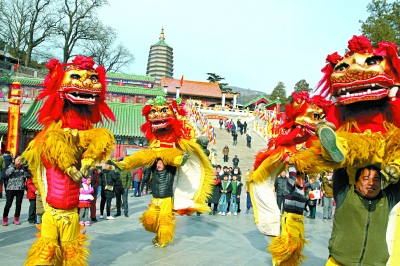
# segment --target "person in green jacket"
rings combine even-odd
[[[129,217],[128,212],[129,212],[128,203],[128,193],[130,186],[131,181],[132,179],[132,175],[130,171],[126,170],[115,170],[120,173],[120,178],[122,182],[123,190],[124,188],[124,193],[121,195],[122,199],[122,208],[124,211],[124,213],[125,217]]]
[[[389,257],[388,249],[386,241],[386,231],[388,223],[390,210],[400,201],[400,183],[388,185],[385,189],[381,189],[382,176],[380,169],[375,166],[370,165],[356,170],[356,182],[353,186],[349,184],[349,178],[345,169],[339,169],[334,172],[333,179],[333,187],[334,197],[336,201],[336,209],[331,237],[329,241],[329,249],[330,257],[325,266],[354,265],[386,265]]]

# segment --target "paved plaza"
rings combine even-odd
[[[151,201],[152,195],[144,195],[140,197],[128,197],[129,203],[129,218],[119,217],[114,220],[100,220],[93,222],[91,226],[86,228],[86,233],[90,238],[90,244],[91,257],[88,261],[89,265],[201,265],[209,266],[216,265],[271,265],[271,256],[265,249],[270,242],[270,238],[261,234],[254,223],[252,211],[246,216],[245,192],[243,189],[241,206],[242,212],[237,216],[230,215],[224,216],[204,214],[200,216],[178,216],[176,226],[174,243],[165,248],[155,248],[151,241],[155,235],[144,230],[137,220]],[[21,225],[13,225],[10,216],[11,223],[8,227],[0,226],[0,265],[23,265],[28,251],[31,245],[35,241],[38,230],[27,222],[29,201],[25,198],[22,204]],[[309,241],[304,250],[307,259],[305,265],[317,266],[324,265],[328,257],[327,247],[332,226],[331,222],[322,222],[322,207],[318,206],[316,220],[305,219],[305,236]],[[215,119],[214,125],[217,136],[217,143],[214,147],[217,153],[217,163],[223,165],[222,154],[222,148],[227,144],[230,149],[230,161],[228,166],[232,165],[231,159],[236,153],[240,160],[239,166],[244,172],[252,167],[255,153],[267,145],[264,140],[252,130],[252,149],[246,147],[245,135],[238,135],[238,146],[232,146],[232,137],[224,130],[220,130]],[[5,201],[4,197],[0,202],[0,211],[4,209]],[[15,204],[10,211],[11,216],[14,212]],[[233,118],[235,122],[237,118]],[[130,195],[134,192],[130,191]]]

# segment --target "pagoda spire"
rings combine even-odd
[[[165,40],[164,33],[164,28],[162,27],[161,33],[159,39],[159,40],[163,40],[161,41]]]

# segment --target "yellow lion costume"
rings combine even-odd
[[[32,173],[34,185],[39,188],[45,209],[42,219],[42,224],[37,226],[42,231],[37,234],[38,239],[31,247],[25,265],[87,265],[86,260],[89,255],[89,250],[85,247],[87,238],[84,234],[80,233],[79,216],[77,210],[81,179],[89,173],[89,168],[94,162],[99,161],[110,154],[114,147],[115,140],[111,132],[104,128],[94,128],[92,125],[102,121],[102,117],[115,121],[114,115],[104,101],[106,92],[105,69],[101,66],[94,69],[94,62],[92,58],[81,56],[76,56],[72,63],[62,64],[56,59],[50,60],[46,66],[50,70],[45,80],[45,90],[38,96],[39,100],[48,97],[39,113],[39,120],[45,127],[30,144],[22,156],[27,162]]]

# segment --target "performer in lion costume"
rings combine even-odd
[[[175,218],[173,214],[177,213],[181,215],[197,212],[201,213],[211,211],[206,202],[212,192],[213,178],[213,170],[206,154],[201,146],[196,141],[193,127],[188,122],[186,115],[186,111],[181,103],[181,99],[169,100],[162,96],[158,96],[153,100],[149,100],[143,108],[142,113],[146,118],[146,122],[141,126],[141,130],[149,142],[150,149],[139,151],[125,158],[120,162],[115,162],[116,166],[121,169],[126,169],[130,170],[139,167],[152,167],[160,158],[166,166],[172,166],[177,168],[176,174],[174,180],[174,193],[173,200],[169,197],[158,198],[154,197],[149,209],[143,214],[140,220],[146,230],[156,234],[153,243],[158,247],[164,247],[173,242],[175,223]]]
[[[298,215],[285,212],[282,217],[275,198],[274,187],[276,177],[287,168],[289,157],[297,153],[300,148],[307,147],[312,145],[312,141],[317,139],[314,132],[318,123],[322,121],[331,102],[326,100],[320,96],[310,97],[307,91],[303,91],[297,94],[293,93],[293,102],[285,106],[286,116],[286,120],[282,125],[278,136],[269,140],[267,149],[261,151],[256,155],[256,159],[254,165],[254,170],[247,175],[246,179],[254,210],[254,216],[255,222],[258,228],[263,234],[274,237],[271,245],[268,249],[271,251],[274,263],[282,263],[282,265],[297,265],[304,257],[301,253],[305,243],[304,236],[304,229],[300,230],[288,230],[291,228],[302,228],[303,219],[303,215]],[[282,220],[282,224],[288,224],[284,228],[281,235],[280,229]]]
[[[94,124],[101,122],[103,118],[115,121],[115,117],[105,102],[106,87],[105,70],[101,65],[94,69],[94,62],[92,58],[81,56],[76,56],[72,63],[61,64],[57,59],[51,59],[46,66],[50,71],[44,82],[45,90],[38,96],[38,100],[46,100],[39,112],[38,120],[45,128],[36,136],[22,156],[27,162],[32,173],[34,183],[39,189],[45,209],[42,219],[42,224],[37,226],[41,231],[38,235],[38,240],[32,245],[25,265],[87,265],[86,260],[90,252],[86,247],[86,237],[80,232],[79,217],[77,209],[79,201],[79,194],[82,177],[88,176],[90,165],[110,155],[115,143],[113,135],[107,128],[94,128]]]

